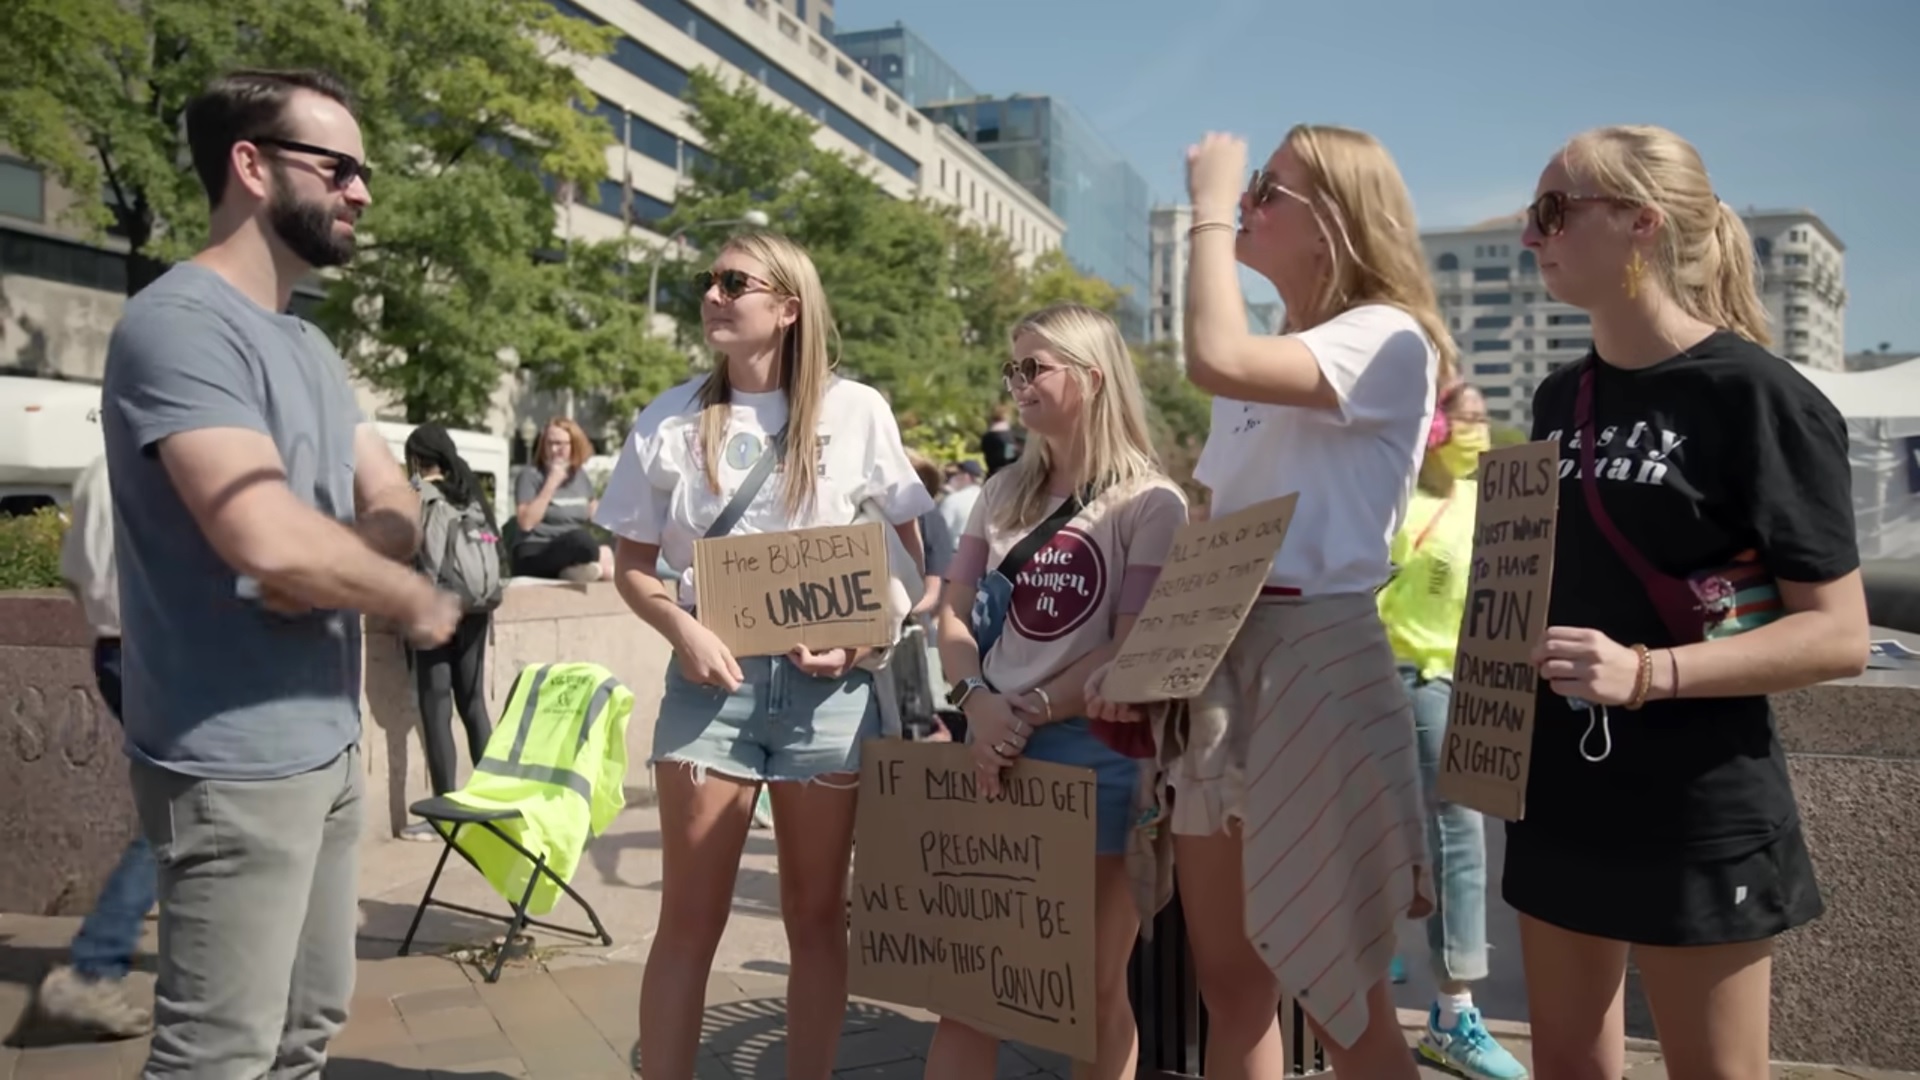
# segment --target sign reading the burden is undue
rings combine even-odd
[[[851,525],[704,539],[695,542],[694,569],[699,621],[716,634],[735,656],[781,655],[802,644],[815,651],[845,647],[882,647],[894,640],[884,602],[891,582],[884,526],[876,521]]]
[[[962,745],[874,739],[864,742],[856,830],[849,988],[858,995],[935,1012],[1002,1039],[1013,1039],[1089,1062],[1095,1059],[1095,779],[1091,770],[1022,760],[1005,772],[1000,795],[989,800],[980,790],[973,758]]]
[[[1466,608],[1461,628],[1437,788],[1439,797],[1510,821],[1523,818],[1535,718],[1537,673],[1529,654],[1546,629],[1552,572],[1559,482],[1558,443],[1544,440],[1491,451],[1480,458],[1473,552]]]
[[[1188,523],[1177,532],[1150,597],[1122,645],[1100,689],[1106,700],[1134,703],[1193,696],[1205,687],[1237,634],[1266,580],[1291,522],[1298,499],[1297,493],[1268,500],[1221,518]]]

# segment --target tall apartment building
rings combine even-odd
[[[833,0],[774,0],[780,8],[793,14],[800,23],[830,42],[835,34]]]
[[[1525,428],[1531,423],[1531,398],[1540,381],[1551,370],[1584,356],[1592,344],[1589,315],[1555,300],[1545,290],[1534,254],[1520,244],[1525,216],[1516,213],[1464,228],[1426,231],[1422,236],[1443,315],[1460,348],[1465,375],[1486,393],[1491,419]],[[1832,371],[1844,367],[1844,246],[1812,211],[1748,211],[1742,214],[1752,234],[1759,284],[1775,340],[1774,351],[1790,360]]]
[[[1017,95],[932,105],[922,109],[929,118],[957,132],[1056,213],[1067,227],[1062,249],[1082,271],[1101,277],[1122,290],[1123,297],[1117,319],[1129,341],[1147,339],[1147,313],[1153,296],[1149,273],[1149,206],[1146,182],[1127,160],[1115,151],[1068,103],[1053,97]]]
[[[877,183],[895,197],[927,196],[959,207],[965,221],[1002,230],[1026,257],[1059,247],[1065,224],[1045,203],[957,134],[921,115],[831,45],[831,3],[804,0],[553,0],[556,9],[622,31],[611,55],[584,64],[581,77],[597,97],[616,141],[607,148],[607,178],[563,206],[562,229],[570,236],[598,239],[625,236],[647,249],[667,242],[652,228],[670,212],[678,186],[703,150],[685,116],[684,90],[691,70],[711,67],[753,80],[768,100],[800,110],[820,122],[819,142],[870,163]],[[116,237],[95,242],[61,220],[72,199],[37,167],[0,151],[0,368],[96,379],[103,368],[106,340],[124,305],[126,248]],[[494,429],[514,428],[521,412],[549,408],[506,385],[497,399]],[[295,311],[318,295],[303,289]],[[373,415],[382,408],[369,396],[363,403]]]
[[[1192,208],[1187,205],[1155,206],[1149,215],[1151,302],[1148,312],[1147,342],[1168,342],[1179,348],[1183,343],[1190,247],[1189,232],[1192,225]],[[1277,334],[1284,320],[1284,306],[1277,301],[1256,301],[1249,295],[1245,301],[1249,331],[1255,334]]]
[[[1183,204],[1153,207],[1149,220],[1150,268],[1150,302],[1147,315],[1147,341],[1152,342],[1171,342],[1177,346],[1183,342],[1185,305],[1189,254],[1189,230],[1192,224],[1192,207]]]
[[[820,123],[819,143],[868,161],[881,188],[900,198],[924,196],[959,207],[963,220],[1002,231],[1026,257],[1061,246],[1064,225],[1060,217],[966,141],[929,120],[796,17],[798,0],[784,6],[765,0],[551,0],[558,10],[622,31],[611,54],[587,64],[581,78],[601,100],[600,108],[624,143],[608,149],[609,177],[586,202],[593,212],[574,211],[570,225],[577,235],[608,237],[622,232],[622,199],[632,224],[647,230],[670,211],[674,190],[702,150],[686,118],[682,95],[690,71],[703,68],[727,71],[754,81],[769,100],[801,111]]]

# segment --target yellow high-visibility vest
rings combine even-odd
[[[475,809],[514,809],[521,817],[493,823],[536,856],[542,856],[557,877],[570,883],[588,837],[603,833],[624,806],[624,782],[627,769],[626,733],[634,695],[606,668],[586,662],[528,666],[517,679],[501,720],[467,784],[447,799]],[[484,827],[468,824],[459,829],[455,842],[502,896],[517,904],[524,895],[534,866]],[[526,911],[535,916],[551,912],[562,891],[543,876],[535,883]]]

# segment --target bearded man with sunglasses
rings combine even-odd
[[[152,1046],[143,1077],[319,1077],[329,1041],[343,1026],[353,984],[364,766],[360,756],[361,612],[395,619],[419,647],[444,643],[461,615],[458,602],[406,566],[419,542],[417,497],[380,435],[360,414],[340,355],[318,329],[286,311],[294,282],[318,267],[343,265],[353,254],[355,221],[371,201],[361,135],[342,86],[322,73],[239,71],[218,79],[186,108],[187,140],[211,206],[209,245],[134,296],[110,341],[103,390],[103,431],[109,463],[123,627],[123,714],[136,808],[158,864],[160,958]]]

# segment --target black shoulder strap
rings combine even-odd
[[[744,480],[729,503],[716,518],[705,533],[705,538],[710,539],[729,534],[743,516],[749,506],[759,493],[779,462],[785,456],[787,427],[772,435],[752,470]]]
[[[1084,506],[1090,491],[1070,495],[1045,519],[1011,549],[999,565],[997,572],[1010,581],[1014,580],[1041,548],[1051,541]]]

